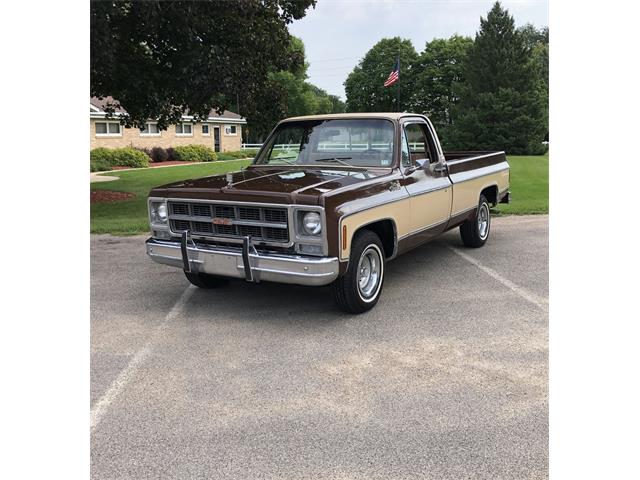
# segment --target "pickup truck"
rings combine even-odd
[[[491,206],[509,202],[509,166],[504,152],[443,152],[433,125],[426,116],[407,113],[356,113],[286,118],[275,127],[250,165],[239,172],[182,181],[154,188],[148,198],[149,218],[152,235],[146,242],[147,253],[154,261],[183,269],[188,280],[197,287],[214,288],[224,285],[228,278],[240,278],[250,282],[268,281],[311,286],[331,285],[337,305],[348,313],[362,313],[372,308],[381,296],[387,262],[451,229],[459,227],[464,246],[475,248],[484,245],[491,232]]]

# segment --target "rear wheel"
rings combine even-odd
[[[474,217],[464,222],[460,227],[460,232],[462,240],[465,246],[473,248],[477,248],[483,246],[486,242],[489,236],[491,220],[490,213],[489,203],[484,195],[480,195],[479,204],[476,213]]]
[[[205,289],[210,289],[215,288],[226,285],[228,283],[228,279],[222,277],[200,273],[188,272],[184,272],[186,277],[189,281],[189,282],[197,287]]]
[[[378,236],[373,232],[366,230],[356,233],[352,243],[351,254],[348,268],[344,275],[333,283],[334,298],[339,307],[345,312],[359,314],[369,310],[375,306],[380,296],[384,279],[385,256],[382,244]]]

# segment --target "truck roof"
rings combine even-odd
[[[403,117],[410,116],[418,116],[423,117],[425,115],[407,112],[360,112],[356,113],[343,113],[327,114],[315,115],[292,117],[284,119],[282,122],[292,121],[309,120],[341,119],[360,118],[379,118],[393,120],[397,120]]]

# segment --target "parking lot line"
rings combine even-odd
[[[197,288],[190,285],[182,294],[178,300],[162,321],[154,330],[149,339],[141,349],[136,353],[128,364],[122,371],[99,400],[95,403],[90,412],[90,427],[92,433],[106,413],[109,407],[117,398],[132,379],[136,373],[139,367],[148,357],[167,326],[174,319],[179,316],[196,289]]]
[[[471,256],[452,246],[446,245],[449,249],[487,274],[526,300],[533,304],[544,312],[548,313],[548,299],[543,298],[530,291],[527,289],[516,284],[504,277],[494,270],[482,264],[477,260]]]

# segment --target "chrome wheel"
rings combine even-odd
[[[362,300],[366,302],[371,301],[375,298],[380,288],[383,272],[382,254],[376,245],[370,245],[363,251],[358,264],[358,292]]]
[[[486,203],[482,203],[479,208],[477,217],[478,227],[478,232],[481,239],[484,240],[487,238],[489,230],[489,225],[490,219],[489,208]]]

